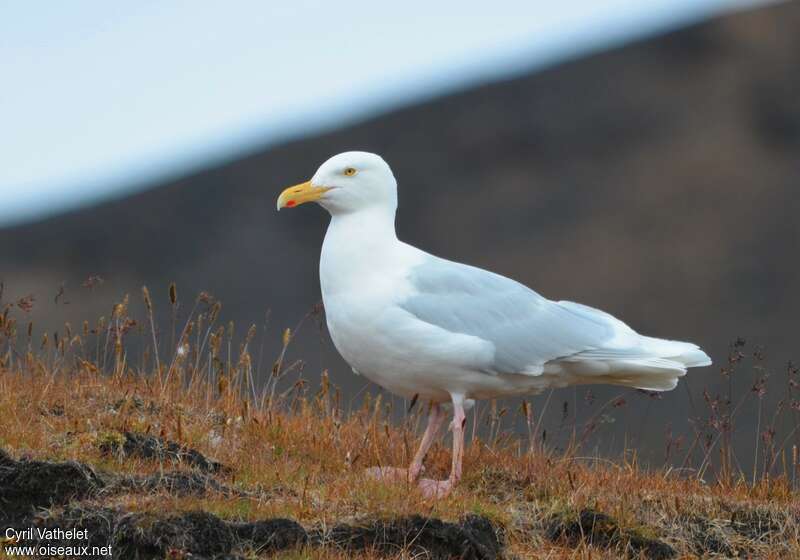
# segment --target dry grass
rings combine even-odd
[[[203,509],[230,521],[288,517],[307,527],[329,527],[339,523],[417,514],[455,521],[468,512],[486,516],[504,529],[507,556],[525,558],[617,558],[625,548],[633,558],[647,554],[630,546],[637,538],[651,538],[669,544],[683,557],[742,554],[762,558],[800,557],[800,508],[789,476],[729,476],[709,483],[668,470],[644,471],[634,461],[578,458],[577,448],[559,455],[538,445],[531,451],[514,439],[490,438],[490,444],[477,437],[466,450],[463,481],[449,498],[439,501],[425,500],[416,489],[403,484],[387,485],[367,479],[362,472],[367,466],[408,464],[416,447],[426,412],[421,404],[397,422],[389,404],[367,395],[356,410],[344,411],[337,393],[325,375],[319,388],[296,379],[297,365],[284,363],[285,351],[276,360],[269,381],[257,385],[251,353],[255,331],[251,330],[242,341],[233,341],[232,327],[217,327],[221,306],[206,294],[200,296],[190,316],[176,326],[172,352],[166,352],[170,336],[156,333],[151,297],[145,292],[147,319],[141,336],[153,343],[138,347],[135,367],[125,338],[139,326],[128,314],[128,299],[116,305],[109,318],[36,341],[15,320],[33,300],[0,310],[0,447],[17,458],[79,461],[111,473],[156,473],[166,468],[164,462],[104,453],[104,444],[118,440],[125,431],[152,434],[197,449],[232,469],[216,477],[224,484],[245,491],[243,495],[176,496],[168,493],[107,495],[102,502],[153,514]],[[583,511],[601,512],[613,518],[613,542],[560,532]],[[426,462],[427,473],[445,478],[449,469],[449,450],[444,442],[434,446]],[[317,548],[280,553],[279,558],[344,558],[353,556],[337,550]],[[177,297],[173,286],[169,297],[176,318]],[[291,343],[292,331],[283,332],[284,350]],[[155,344],[162,345],[159,359],[152,352]]]

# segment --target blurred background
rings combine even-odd
[[[709,401],[728,381],[720,372],[737,337],[747,340],[744,353],[760,348],[756,373],[780,379],[769,403],[787,396],[786,363],[800,356],[800,259],[800,4],[714,0],[496,1],[479,6],[411,0],[400,7],[352,0],[336,2],[136,3],[5,4],[0,9],[0,272],[6,302],[34,295],[34,309],[22,312],[37,334],[104,316],[128,292],[138,308],[141,285],[149,286],[164,325],[168,324],[168,283],[176,282],[184,315],[202,289],[224,302],[222,316],[242,336],[251,324],[266,325],[265,355],[277,355],[283,328],[295,325],[320,300],[317,266],[328,215],[317,206],[276,214],[274,201],[281,188],[307,179],[332,154],[357,148],[382,154],[401,184],[398,232],[403,239],[440,256],[484,267],[521,281],[549,298],[574,300],[612,312],[646,335],[694,341],[711,353],[716,366],[692,371],[678,389],[660,398],[625,392],[625,406],[610,407],[593,445],[602,453],[633,445],[654,462],[663,460],[666,433],[692,434]],[[304,375],[315,385],[323,368],[349,398],[361,394],[365,384],[339,358],[320,320],[308,320],[290,347],[290,359],[304,359]],[[551,434],[566,422],[592,421],[600,404],[621,394],[618,388],[566,389],[533,401]],[[757,426],[740,426],[744,451],[759,438]],[[752,390],[753,374],[734,380],[739,395]]]

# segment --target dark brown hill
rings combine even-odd
[[[571,299],[608,310],[646,334],[696,341],[721,362],[729,341],[738,335],[765,344],[776,365],[793,356],[800,358],[800,257],[800,2],[791,2],[724,17],[510,80],[480,87],[393,112],[334,132],[269,149],[120,200],[0,232],[0,275],[13,295],[35,292],[44,305],[64,280],[72,303],[56,312],[42,304],[38,312],[52,319],[85,318],[88,299],[108,310],[111,297],[87,296],[79,285],[91,273],[107,278],[102,294],[136,292],[142,283],[165,290],[169,281],[176,280],[184,296],[205,288],[225,302],[225,317],[242,325],[260,321],[269,307],[275,327],[293,324],[319,297],[317,262],[327,217],[321,209],[308,207],[276,214],[274,200],[282,187],[308,178],[323,160],[337,152],[358,148],[381,153],[393,167],[401,187],[398,228],[402,238],[442,256],[485,267],[520,280],[552,299]],[[358,386],[327,343],[323,361],[343,386]],[[716,381],[716,368],[693,371],[693,387]],[[667,409],[686,417],[685,393],[679,391]],[[316,355],[318,344],[295,348],[298,355]]]

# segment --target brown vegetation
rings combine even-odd
[[[285,361],[285,350],[275,361],[268,380],[258,380],[254,372],[255,327],[237,342],[232,326],[218,326],[222,306],[210,295],[202,293],[189,317],[175,322],[174,343],[150,321],[155,303],[145,290],[145,321],[130,317],[128,298],[114,306],[110,316],[76,330],[70,326],[35,341],[24,319],[28,303],[0,304],[0,518],[10,524],[87,528],[100,545],[113,543],[120,557],[192,557],[277,555],[281,558],[535,558],[658,558],[720,556],[783,558],[800,555],[800,519],[795,482],[797,459],[790,446],[763,448],[757,476],[743,474],[729,459],[735,455],[728,441],[740,403],[709,395],[709,423],[694,436],[701,464],[682,470],[640,468],[633,452],[615,460],[582,456],[578,434],[567,451],[552,451],[537,436],[536,420],[527,404],[518,412],[531,424],[530,441],[502,435],[500,428],[476,432],[465,456],[465,480],[448,499],[428,501],[412,486],[382,484],[363,475],[366,466],[408,464],[426,411],[423,403],[401,413],[379,395],[348,407],[324,373],[319,388],[305,382],[299,363]],[[450,464],[446,442],[433,447],[425,466],[429,474],[445,476]],[[745,358],[740,345],[733,345],[729,368],[734,368]],[[757,380],[748,398],[758,399],[767,382]],[[781,423],[759,410],[766,431]],[[281,333],[284,350],[292,343],[293,330]],[[790,397],[776,414],[793,414]],[[168,305],[177,306],[176,288],[171,286]],[[714,424],[718,435],[705,437]],[[777,440],[775,430],[764,442]]]

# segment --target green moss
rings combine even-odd
[[[510,520],[510,516],[506,508],[501,505],[490,504],[477,498],[467,504],[467,511],[480,516],[486,517],[494,523],[504,526],[509,524]]]

